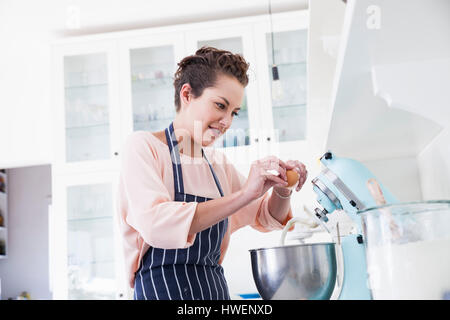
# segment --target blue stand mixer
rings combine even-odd
[[[338,158],[331,152],[326,152],[319,160],[326,167],[317,177],[312,180],[313,189],[317,195],[317,200],[322,208],[315,208],[315,214],[322,224],[328,221],[327,215],[332,213],[336,210],[344,210],[356,225],[356,232],[343,237],[341,244],[343,254],[344,266],[343,283],[339,298],[345,300],[349,299],[354,300],[360,300],[371,299],[370,291],[367,284],[368,280],[364,242],[361,226],[361,218],[357,212],[377,205],[374,199],[366,186],[366,182],[374,176],[364,165],[357,161],[345,158]],[[387,203],[392,204],[397,202],[390,192],[380,183],[379,185]]]
[[[386,299],[449,299],[450,279],[449,275],[450,257],[448,249],[450,243],[450,200],[442,200],[399,203],[389,191],[375,179],[372,173],[362,164],[355,160],[337,157],[331,152],[327,152],[319,159],[325,168],[311,181],[319,206],[311,214],[314,221],[295,216],[285,224],[279,246],[249,250],[250,254],[253,276],[258,291],[263,299],[272,300],[284,299],[295,300],[341,299],[347,300]],[[323,232],[318,224],[325,228],[333,238],[331,242],[313,241],[307,243],[302,241],[316,232]],[[289,229],[296,222],[304,225],[291,235],[292,239],[301,243],[285,245],[284,239]],[[429,274],[419,281],[425,272]]]

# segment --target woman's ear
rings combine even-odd
[[[188,106],[192,99],[192,97],[191,93],[192,89],[189,83],[185,83],[181,88],[180,93],[181,110],[184,107]]]

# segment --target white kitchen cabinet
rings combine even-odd
[[[80,43],[61,44],[55,47],[54,55],[55,97],[54,113],[55,117],[54,127],[55,150],[54,168],[55,172],[84,172],[98,169],[109,170],[116,168],[118,161],[118,153],[120,146],[120,114],[118,94],[119,90],[118,57],[116,42],[109,40],[102,41],[87,41]]]
[[[243,152],[251,158],[260,157],[272,152],[274,142],[301,142],[306,140],[307,115],[306,96],[307,11],[274,14],[271,20],[268,15],[245,18],[197,23],[184,25],[83,37],[57,42],[54,49],[55,73],[55,169],[59,172],[81,172],[97,170],[110,170],[117,168],[120,148],[127,135],[133,131],[140,130],[158,131],[166,127],[175,115],[173,103],[173,77],[177,63],[185,56],[192,54],[202,45],[211,45],[242,54],[250,64],[249,81],[241,111],[227,134],[216,142],[215,147],[237,149],[226,152]],[[284,95],[280,99],[271,100],[271,67],[272,63],[271,26],[273,24],[275,61],[279,68]],[[292,143],[284,146],[292,150]],[[249,153],[251,144],[254,152]]]
[[[257,73],[260,79],[259,84],[260,101],[263,117],[263,123],[269,131],[266,137],[275,142],[281,142],[280,146],[292,147],[292,144],[283,144],[283,142],[306,140],[307,112],[306,99],[307,79],[307,40],[308,16],[307,12],[301,12],[296,15],[287,15],[283,17],[274,16],[258,23],[253,25],[256,52],[265,52],[257,55]],[[276,92],[272,88],[272,65],[277,65],[281,84],[281,92]],[[273,40],[273,51],[272,48],[272,38]]]
[[[239,115],[234,118],[232,125],[225,135],[219,138],[214,147],[223,148],[246,146],[257,143],[261,122],[259,110],[259,103],[256,79],[253,66],[256,65],[255,50],[251,25],[247,23],[243,23],[235,25],[221,25],[221,23],[217,23],[207,28],[203,28],[194,32],[188,33],[186,37],[186,45],[188,52],[193,53],[202,46],[210,46],[226,50],[243,55],[250,65],[249,74],[249,82],[245,90],[244,100],[240,110]]]
[[[307,11],[296,11],[272,15],[275,44],[274,52],[286,94],[283,100],[271,100],[271,53],[270,18],[266,15],[236,19],[205,22],[78,37],[60,41],[54,44],[54,74],[55,156],[52,164],[53,190],[53,203],[51,213],[51,264],[54,297],[58,299],[95,299],[130,298],[124,276],[122,250],[117,226],[115,204],[117,179],[120,173],[120,154],[122,145],[129,134],[136,130],[157,131],[166,128],[175,116],[173,78],[178,63],[183,57],[193,54],[202,45],[209,45],[241,53],[250,63],[249,82],[240,114],[234,121],[229,134],[216,142],[214,147],[222,149],[245,176],[252,161],[272,153],[285,159],[300,158],[301,151],[306,149],[307,135],[306,77]],[[233,255],[233,247],[229,247],[229,255]],[[247,243],[253,248],[259,243]],[[277,136],[277,131],[287,130]]]
[[[306,102],[306,60],[308,15],[306,11],[299,11],[272,15],[272,20],[268,15],[231,22],[227,21],[220,21],[208,24],[208,28],[199,28],[193,32],[188,32],[186,38],[186,45],[189,52],[193,53],[203,45],[213,46],[242,54],[250,64],[249,73],[249,83],[246,88],[244,101],[239,116],[233,120],[233,124],[229,131],[215,143],[215,148],[221,148],[233,162],[245,168],[252,160],[269,155],[275,155],[285,159],[298,157],[306,148],[307,107]],[[272,77],[271,68],[273,64],[272,58],[271,33],[272,29],[274,33],[274,50],[276,58],[275,62],[279,67],[283,93],[278,99],[272,99]]]
[[[121,299],[126,298],[125,276],[123,265],[121,240],[117,229],[118,225],[115,204],[118,181],[118,172],[70,174],[53,178],[54,192],[50,221],[53,231],[51,238],[50,250],[51,254],[50,261],[52,273],[53,295],[55,299],[73,299],[77,300],[92,299]]]
[[[166,32],[161,33],[122,38],[118,40],[118,44],[120,61],[119,65],[120,83],[120,99],[122,126],[121,144],[127,135],[133,131],[141,130],[154,132],[162,130],[167,127],[175,116],[173,85],[173,76],[176,70],[177,64],[184,56],[184,33]]]

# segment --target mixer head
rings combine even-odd
[[[376,205],[375,201],[367,188],[366,183],[370,179],[375,177],[363,164],[355,160],[344,158],[338,158],[332,152],[328,151],[319,160],[325,167],[319,175],[312,180],[313,188],[317,195],[317,200],[323,209],[319,208],[315,208],[315,213],[318,218],[325,222],[329,221],[326,215],[338,210],[344,210],[353,220],[359,224],[360,220],[357,212]],[[395,198],[380,184],[388,204],[396,202]]]

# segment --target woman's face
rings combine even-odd
[[[196,98],[190,95],[190,98],[184,101],[185,106],[183,111],[187,121],[185,123],[196,144],[203,146],[207,146],[213,143],[230,128],[234,117],[238,114],[244,97],[244,87],[238,80],[233,77],[225,75],[218,75],[215,86],[204,89],[202,95]],[[183,88],[181,93],[183,95]]]

